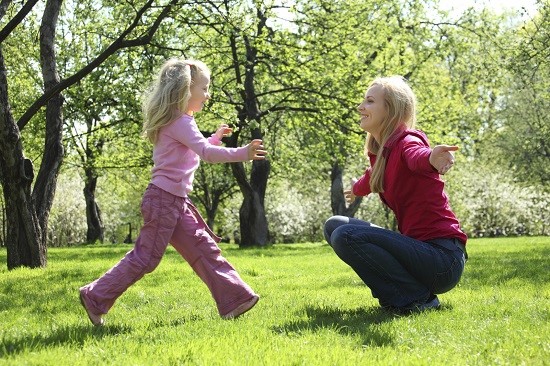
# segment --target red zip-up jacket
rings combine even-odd
[[[467,238],[449,204],[448,197],[444,191],[444,183],[441,179],[436,169],[432,167],[429,161],[431,150],[427,137],[423,132],[416,130],[402,129],[395,132],[384,146],[383,153],[386,157],[386,165],[384,179],[384,192],[379,194],[380,198],[394,213],[397,220],[400,233],[418,240],[425,241],[440,238],[456,238],[466,245]],[[371,193],[369,181],[372,168],[368,168],[365,173],[353,186],[353,194],[357,196],[365,196]],[[376,155],[369,153],[371,167],[375,165]]]

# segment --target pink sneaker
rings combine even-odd
[[[89,310],[86,304],[84,296],[82,290],[80,290],[80,301],[86,312],[90,320],[94,326],[102,326],[104,325],[104,321],[101,316],[93,313]]]
[[[251,299],[245,302],[230,312],[222,316],[223,319],[233,319],[238,317],[250,310],[251,308],[255,306],[259,299],[259,295],[254,295]]]

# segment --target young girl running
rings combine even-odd
[[[458,150],[456,146],[439,145],[431,149],[425,134],[413,129],[415,124],[415,96],[403,78],[397,77],[375,79],[367,90],[364,100],[358,107],[361,118],[360,127],[368,133],[366,147],[371,166],[359,180],[355,181],[351,189],[344,192],[349,202],[358,197],[377,192],[382,200],[395,214],[400,232],[391,231],[361,220],[340,216],[335,216],[326,221],[324,229],[325,238],[339,257],[351,267],[371,290],[374,297],[378,299],[381,306],[399,313],[406,313],[440,307],[440,302],[436,295],[450,290],[458,283],[464,268],[466,257],[465,246],[467,239],[449,205],[448,197],[444,192],[444,184],[439,175],[447,172],[454,163],[453,151]]]
[[[222,318],[229,319],[237,317],[249,310],[257,303],[259,297],[240,277],[236,271],[222,255],[217,243],[220,239],[208,227],[188,196],[191,190],[195,171],[201,159],[211,163],[224,162],[237,162],[265,159],[266,152],[260,140],[254,140],[246,146],[238,148],[221,148],[221,139],[232,131],[223,123],[211,137],[204,138],[198,128],[193,113],[201,111],[209,97],[210,71],[203,62],[192,60],[170,59],[164,64],[143,105],[145,121],[143,131],[153,144],[153,160],[152,179],[143,196],[141,207],[144,224],[132,250],[100,278],[80,288],[80,300],[94,326],[104,325],[102,316],[106,314],[120,295],[134,283],[157,267],[169,243],[176,249],[208,287],[217,305],[218,311]]]

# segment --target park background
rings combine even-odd
[[[47,266],[47,248],[92,243],[118,243],[135,241],[141,222],[139,202],[151,174],[151,145],[141,137],[141,97],[162,62],[172,56],[204,60],[212,70],[212,99],[196,119],[206,136],[222,122],[233,126],[235,131],[225,142],[227,146],[241,146],[253,138],[262,138],[269,152],[269,161],[220,165],[203,164],[197,172],[192,197],[211,227],[228,242],[246,246],[322,241],[322,223],[333,214],[356,216],[395,230],[394,216],[373,195],[346,206],[341,190],[365,170],[364,135],[359,129],[356,108],[372,78],[381,75],[405,75],[418,96],[418,127],[427,133],[432,144],[456,144],[460,147],[453,170],[444,177],[451,204],[469,237],[549,235],[549,78],[549,2],[535,1],[525,8],[479,6],[453,8],[448,2],[424,1],[171,1],[63,1],[12,3],[2,8],[2,94],[1,173],[3,194],[0,199],[0,245],[8,248],[8,268]]]
[[[550,352],[549,204],[550,10],[549,1],[509,2],[505,1],[337,0],[271,0],[12,1],[0,1],[0,261],[0,365],[103,365],[107,364],[160,365],[338,365],[361,364],[400,365],[547,365]],[[366,287],[322,240],[321,225],[334,213],[352,215],[395,229],[395,219],[374,195],[347,206],[341,190],[367,166],[355,108],[374,76],[398,74],[408,78],[419,99],[418,127],[427,133],[432,144],[459,144],[455,167],[444,177],[452,205],[469,237],[469,260],[459,286],[442,296],[442,310],[402,317],[382,311]],[[78,300],[78,287],[100,276],[131,248],[141,223],[139,203],[150,176],[152,147],[141,138],[140,96],[163,61],[172,56],[202,59],[212,68],[212,100],[196,119],[206,135],[223,122],[236,128],[226,146],[241,146],[255,136],[263,139],[270,153],[268,162],[203,166],[197,171],[193,199],[212,227],[228,241],[220,245],[224,254],[262,298],[255,310],[232,322],[220,319],[206,287],[171,247],[157,270],[129,289],[106,318],[106,327],[92,328]]]

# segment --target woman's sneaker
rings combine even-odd
[[[251,308],[255,306],[259,299],[259,295],[254,295],[251,299],[240,305],[230,312],[222,316],[223,319],[233,319],[238,317],[250,310]]]
[[[427,301],[423,303],[415,302],[402,308],[398,308],[400,313],[407,314],[421,312],[432,309],[440,309],[440,304],[439,300],[437,296],[432,294]]]

